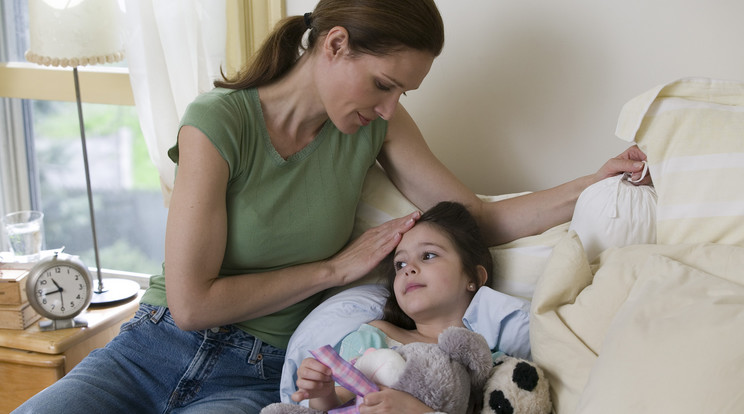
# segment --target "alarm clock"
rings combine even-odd
[[[54,254],[39,261],[31,268],[27,277],[26,291],[30,305],[42,316],[48,318],[50,321],[40,321],[39,326],[42,331],[87,326],[87,321],[79,315],[90,305],[92,294],[92,278],[86,266],[77,257],[59,252],[55,252]]]

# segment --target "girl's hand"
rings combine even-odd
[[[333,274],[339,281],[338,285],[345,285],[359,279],[374,269],[398,244],[403,233],[411,229],[420,216],[420,212],[416,211],[406,216],[386,222],[381,225],[368,230],[328,261],[333,270]]]
[[[335,385],[332,376],[331,369],[313,358],[307,358],[302,361],[300,366],[297,371],[298,378],[296,382],[298,390],[291,397],[293,401],[298,402],[307,399],[321,398],[325,399],[327,398],[336,400],[335,389]]]
[[[419,413],[428,413],[433,411],[432,409],[410,394],[405,392],[383,387],[379,392],[367,394],[364,398],[364,403],[358,407],[360,414],[406,413],[416,414]]]
[[[635,144],[621,154],[614,158],[608,160],[596,174],[598,181],[610,177],[627,172],[631,174],[630,178],[636,185],[652,185],[651,176],[647,174],[645,178],[640,182],[636,182],[641,176],[644,166],[642,162],[646,160],[646,156]]]

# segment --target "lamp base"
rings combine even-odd
[[[136,296],[140,289],[140,285],[136,282],[128,279],[104,278],[103,281],[103,288],[100,292],[97,286],[93,291],[90,306],[101,306],[131,299]],[[97,285],[96,280],[93,284]]]

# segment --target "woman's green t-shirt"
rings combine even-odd
[[[369,168],[373,166],[383,143],[387,129],[387,122],[379,118],[351,135],[342,133],[328,120],[312,143],[285,160],[276,151],[271,143],[264,120],[257,90],[233,90],[217,88],[200,96],[188,107],[180,125],[195,126],[209,138],[229,166],[229,179],[226,197],[228,227],[226,248],[220,272],[221,277],[250,273],[258,273],[325,259],[336,253],[349,241],[363,182]],[[286,348],[290,336],[300,322],[319,302],[318,294],[278,312],[235,325],[274,346]],[[150,287],[141,301],[154,305],[166,306],[164,268],[163,273],[152,277]],[[179,155],[177,144],[167,152],[172,160],[178,164]]]

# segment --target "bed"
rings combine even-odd
[[[523,300],[529,305],[532,359],[547,372],[555,413],[659,413],[744,412],[744,82],[687,77],[651,89],[626,103],[620,114],[615,135],[627,142],[638,144],[648,157],[648,169],[655,186],[642,188],[625,184],[620,177],[593,185],[579,198],[573,220],[542,233],[490,248],[495,264],[492,287],[500,293]],[[328,343],[334,344],[361,323],[379,317],[386,293],[373,273],[354,286],[328,293],[328,298],[305,319],[289,343],[280,392],[285,403],[294,389],[294,372],[307,351]],[[402,216],[416,208],[399,193],[377,166],[368,173],[355,225],[356,235],[390,218]],[[470,328],[489,336],[507,316],[490,311],[489,302],[494,298],[487,296],[471,303],[472,311],[486,316]],[[515,195],[481,196],[492,201]]]

